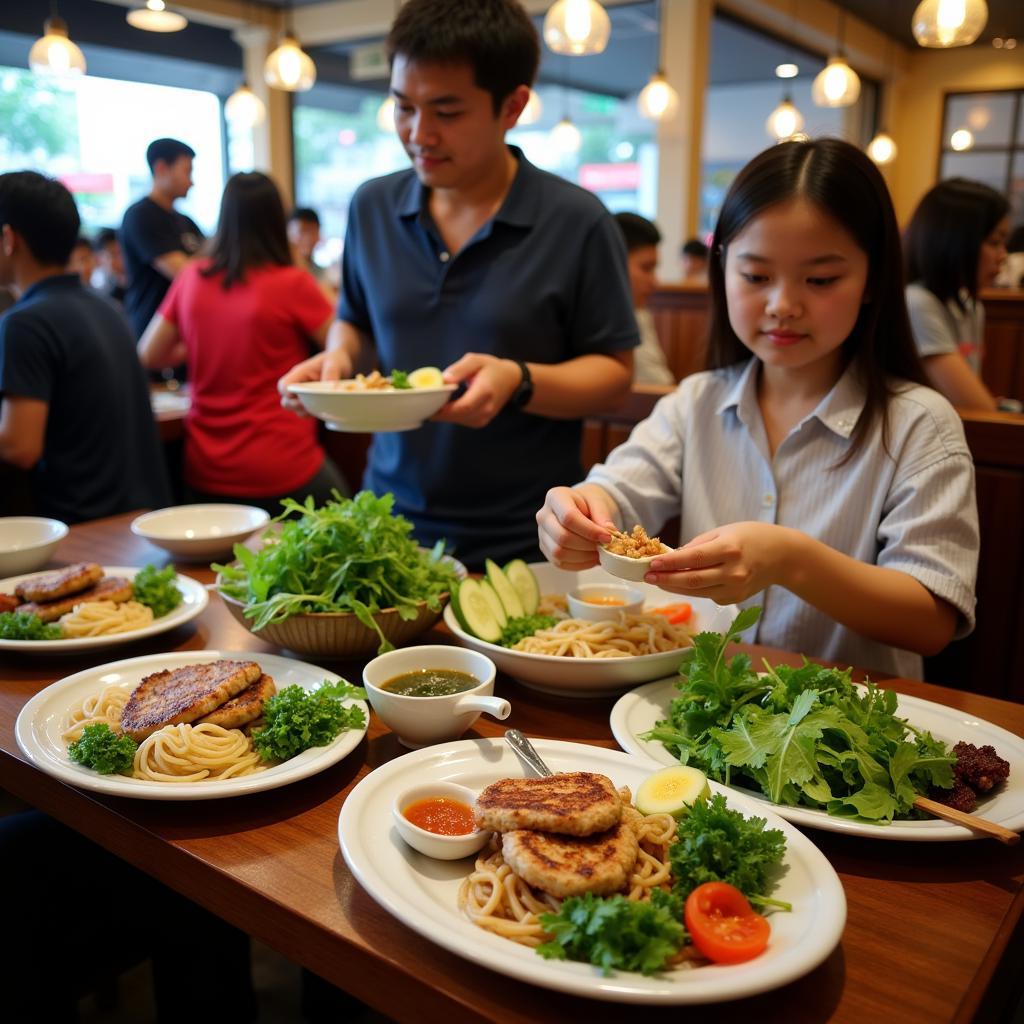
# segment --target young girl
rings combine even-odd
[[[1004,196],[982,183],[956,178],[939,183],[923,197],[906,228],[905,245],[907,286],[906,297],[913,335],[929,383],[959,408],[994,411],[999,403],[980,379],[985,310],[978,298],[979,289],[992,286],[1006,257],[1010,205]]]
[[[580,570],[596,563],[596,546],[609,540],[608,526],[641,524],[653,531],[680,510],[683,547],[655,559],[646,580],[670,592],[763,606],[756,641],[893,675],[920,678],[922,658],[972,629],[978,545],[973,466],[960,421],[947,401],[925,387],[904,304],[898,229],[884,181],[871,161],[856,148],[835,139],[780,144],[761,154],[741,171],[728,193],[717,226],[709,267],[713,310],[708,371],[686,379],[581,486],[552,488],[538,516],[541,549],[556,566]]]

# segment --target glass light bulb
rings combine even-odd
[[[953,150],[960,152],[968,150],[974,145],[974,136],[968,129],[962,128],[953,132],[950,138],[950,145]]]
[[[395,100],[392,96],[388,96],[383,101],[378,109],[376,117],[376,123],[379,130],[383,132],[387,132],[394,131],[395,127],[394,121],[395,113]]]
[[[657,121],[673,117],[679,105],[678,95],[675,90],[667,81],[663,73],[659,71],[654,74],[639,95],[638,100],[638,110],[642,117]]]
[[[867,148],[867,152],[872,161],[881,166],[891,163],[897,155],[897,148],[893,139],[886,133],[880,132],[872,139]]]
[[[988,9],[985,0],[921,0],[912,16],[912,31],[919,45],[926,47],[944,48],[968,45],[976,40],[984,28],[988,18]]]
[[[306,91],[312,87],[316,79],[316,67],[311,58],[303,51],[294,37],[285,34],[280,44],[267,58],[264,67],[264,77],[268,84],[275,88],[293,92]]]
[[[579,151],[581,143],[581,133],[568,117],[559,121],[551,131],[551,140],[553,144],[560,152],[568,154]]]
[[[796,77],[799,72],[798,66],[794,63],[787,62],[778,65],[775,70],[775,76],[784,79]]]
[[[227,100],[225,104],[225,116],[231,123],[244,128],[250,128],[264,121],[266,114],[265,106],[260,98],[246,85],[241,85]]]
[[[57,77],[70,75],[85,74],[86,62],[81,49],[68,38],[66,25],[59,19],[48,19],[44,27],[44,35],[35,42],[29,51],[29,67],[35,73]]]
[[[856,102],[860,93],[860,79],[841,56],[829,57],[828,65],[816,77],[812,86],[812,99],[817,106],[833,107],[850,106]]]
[[[546,45],[555,53],[577,56],[602,53],[607,45],[611,24],[607,13],[597,0],[557,0],[548,11],[544,19],[543,34]]]
[[[543,105],[539,96],[535,90],[531,89],[529,99],[518,119],[517,124],[523,126],[535,123],[540,119],[543,111]]]
[[[769,134],[779,141],[790,139],[803,128],[804,118],[789,98],[785,97],[772,112],[766,122],[766,128]]]

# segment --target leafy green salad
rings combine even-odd
[[[220,592],[245,604],[244,613],[255,631],[303,612],[350,612],[380,637],[379,654],[393,648],[372,616],[376,612],[394,607],[403,619],[416,619],[421,601],[434,611],[441,609],[441,596],[451,591],[456,581],[455,568],[444,556],[444,541],[439,541],[430,552],[420,549],[411,535],[412,524],[402,516],[393,514],[394,495],[376,496],[365,490],[348,500],[337,494],[319,510],[310,496],[304,504],[286,498],[282,514],[274,521],[283,523],[279,533],[269,532],[264,546],[256,553],[237,543],[234,552],[239,564],[211,566],[220,574]]]
[[[668,717],[642,738],[659,741],[684,764],[695,766],[717,781],[758,790],[775,803],[820,809],[832,814],[881,824],[917,815],[912,803],[932,787],[951,789],[956,759],[944,743],[897,716],[897,695],[867,681],[862,691],[851,682],[851,670],[828,669],[808,662],[799,667],[765,665],[766,672],[758,675],[746,654],[725,659],[725,647],[758,620],[760,608],[742,610],[726,634],[702,633],[695,636],[680,668],[679,696],[673,699]]]

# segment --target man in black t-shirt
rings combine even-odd
[[[174,209],[174,201],[186,196],[192,184],[192,167],[195,151],[178,140],[165,138],[153,141],[147,149],[147,161],[154,177],[151,192],[126,210],[121,229],[120,238],[128,283],[125,298],[125,309],[137,338],[141,336],[177,274],[202,243],[204,235],[194,221]]]
[[[171,498],[146,381],[128,323],[112,302],[64,270],[79,230],[79,218],[72,196],[62,184],[31,171],[0,174],[0,286],[12,285],[19,301],[0,319],[0,459],[31,472],[36,513],[73,523],[141,508],[165,506]]]

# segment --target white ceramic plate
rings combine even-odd
[[[37,768],[71,785],[105,794],[153,800],[200,800],[234,796],[270,790],[313,775],[340,761],[359,744],[367,728],[343,732],[328,746],[308,749],[292,759],[258,773],[219,781],[188,783],[166,783],[135,779],[117,775],[103,775],[69,760],[61,734],[61,723],[70,705],[109,684],[135,684],[154,672],[207,662],[223,658],[257,662],[273,678],[279,691],[292,683],[314,690],[324,679],[336,681],[339,676],[316,666],[277,655],[214,651],[189,651],[138,657],[91,668],[54,682],[27,702],[18,716],[15,728],[17,741],[22,752]],[[361,706],[368,720],[369,712],[365,702],[350,700],[345,704]]]
[[[290,385],[288,390],[300,400],[308,413],[324,421],[329,429],[345,432],[395,432],[416,429],[443,406],[456,389],[456,385],[427,388],[349,391],[340,389],[337,382],[318,381]]]
[[[829,955],[842,935],[847,907],[841,883],[825,857],[797,829],[743,796],[719,787],[732,808],[768,819],[768,827],[781,829],[786,835],[785,873],[772,896],[793,903],[793,912],[771,915],[772,935],[768,949],[758,959],[739,965],[719,965],[677,970],[650,977],[619,970],[607,978],[589,964],[545,960],[531,950],[475,926],[458,910],[456,896],[461,881],[472,868],[472,858],[447,862],[430,859],[406,846],[390,820],[394,796],[416,783],[452,781],[476,791],[503,777],[522,777],[525,773],[511,749],[499,739],[465,740],[426,748],[386,763],[364,778],[347,797],[339,818],[339,839],[345,860],[359,882],[376,901],[399,920],[432,941],[466,959],[522,981],[565,992],[611,1001],[658,1004],[706,1003],[740,998],[781,986],[809,972]],[[651,769],[648,764],[617,751],[566,742],[533,741],[540,755],[556,771],[589,771],[607,774],[617,786],[628,785],[634,791]]]
[[[15,651],[27,653],[72,653],[115,646],[168,631],[191,620],[200,614],[207,605],[209,598],[206,588],[195,579],[178,574],[175,581],[182,594],[182,601],[175,609],[163,616],[156,618],[149,624],[136,630],[115,635],[38,641],[26,640],[0,640],[0,651]],[[103,566],[105,576],[122,577],[131,580],[141,571],[139,567]],[[13,593],[16,585],[41,573],[32,573],[0,580],[0,593]]]
[[[1011,766],[1009,778],[993,796],[980,798],[976,814],[1014,831],[1024,830],[1024,740],[993,724],[974,718],[962,711],[922,699],[898,694],[898,713],[915,726],[928,731],[951,746],[961,740],[980,746],[990,744]],[[760,794],[744,789],[744,794],[764,808],[771,808],[776,814],[797,825],[878,839],[922,841],[960,841],[980,838],[977,834],[966,828],[937,819],[901,821],[888,825],[879,825],[832,816],[820,810],[774,804]],[[613,707],[610,723],[614,738],[624,750],[661,765],[678,763],[660,742],[640,739],[641,735],[667,717],[671,700],[678,694],[672,678],[660,680],[638,688],[622,696]]]
[[[607,696],[631,686],[665,676],[678,669],[681,659],[681,650],[626,658],[581,659],[520,652],[489,643],[467,633],[459,624],[450,603],[444,613],[444,622],[462,644],[490,657],[499,669],[528,686],[544,692],[575,697]],[[542,594],[564,594],[585,583],[620,583],[618,579],[598,567],[579,572],[561,570],[547,562],[531,563]],[[708,599],[686,598],[694,610],[691,622],[698,631],[726,632],[737,612],[735,606],[718,606]],[[683,600],[678,596],[641,581],[630,586],[645,593],[645,608],[658,607]]]

